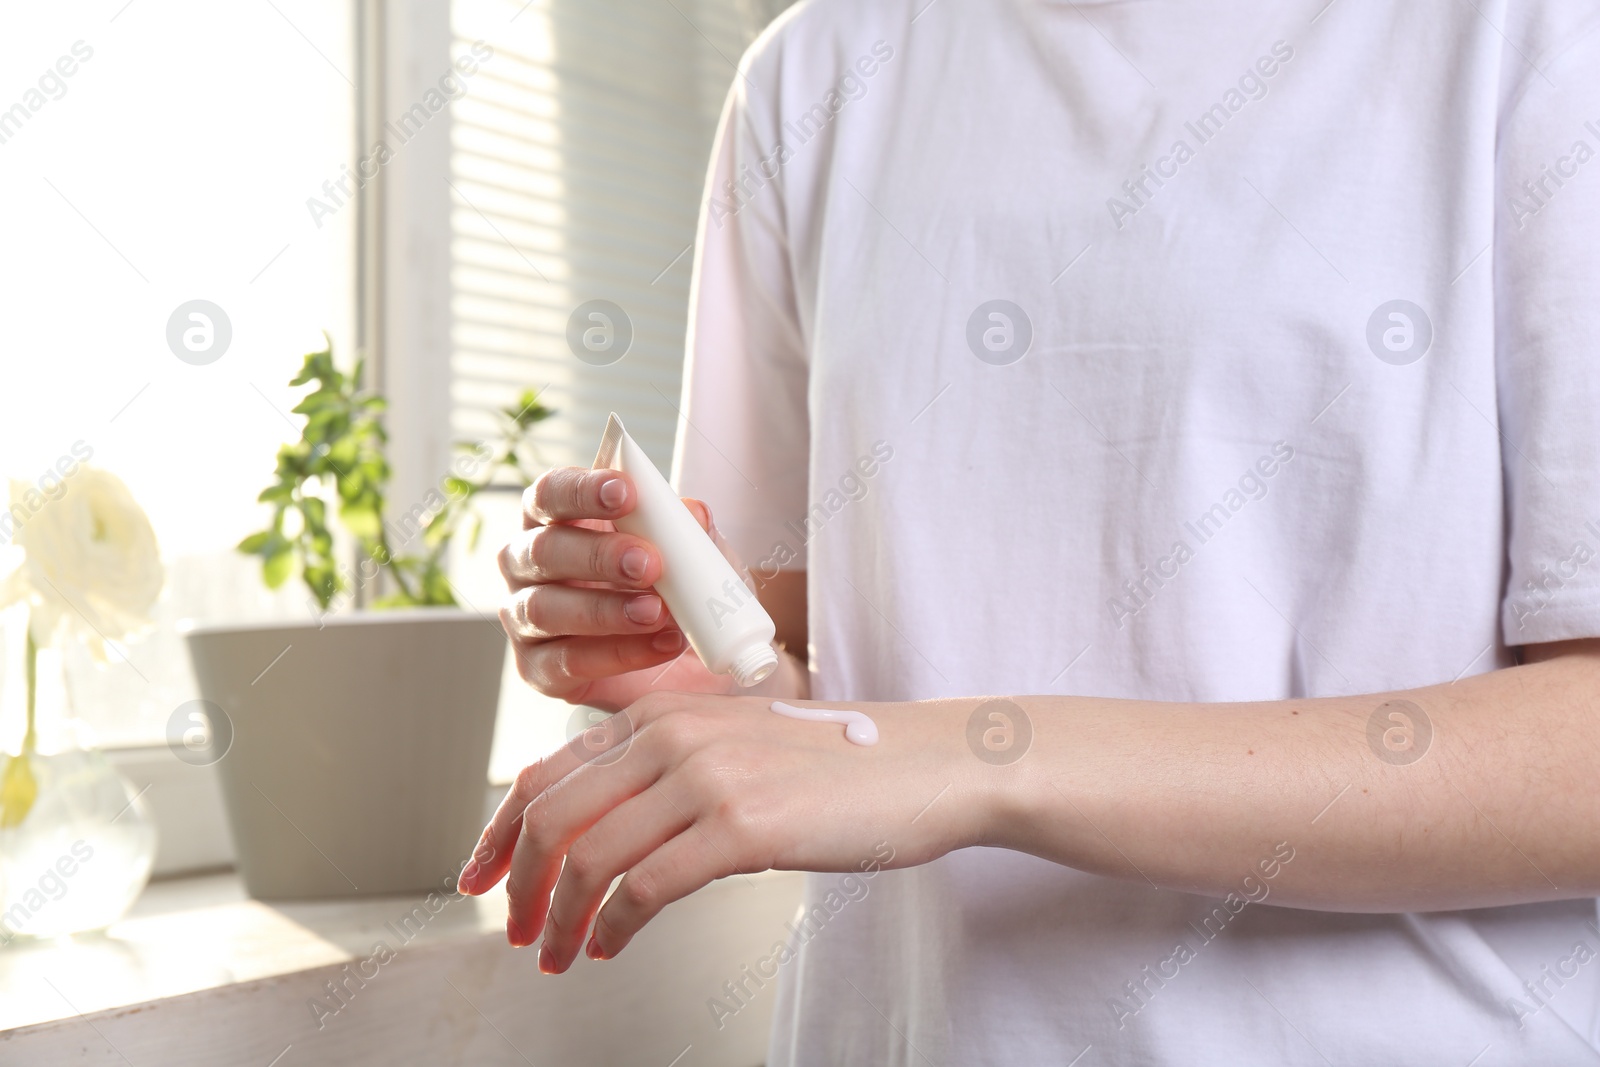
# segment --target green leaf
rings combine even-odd
[[[293,484],[276,484],[265,489],[258,495],[257,502],[270,503],[284,503],[290,501],[293,496]]]
[[[355,466],[359,458],[360,444],[358,440],[350,436],[344,436],[335,442],[326,457],[334,466],[337,471],[348,471]]]
[[[311,455],[311,447],[304,442],[297,442],[293,444],[281,447],[277,455],[275,473],[280,482],[292,484],[308,475],[307,464]]]
[[[341,408],[343,404],[343,398],[336,392],[320,389],[306,395],[296,406],[291,409],[293,413],[311,415]]]
[[[304,584],[310,589],[324,609],[328,607],[339,586],[338,574],[332,567],[307,565],[303,573]]]
[[[235,548],[238,552],[249,555],[259,554],[274,532],[269,530],[259,532],[248,536],[240,541]]]
[[[424,604],[435,606],[456,606],[456,601],[448,581],[442,570],[433,567],[423,578],[422,597]]]
[[[291,547],[286,543],[265,557],[262,566],[264,583],[271,589],[279,588],[292,573],[294,562],[294,554]]]
[[[359,503],[349,502],[342,505],[339,510],[340,520],[352,534],[363,539],[375,539],[380,535],[382,528],[379,513],[370,503],[364,502]]]
[[[422,537],[424,546],[430,549],[438,549],[447,541],[454,531],[454,525],[449,514],[442,510],[432,518],[423,528]]]
[[[301,371],[289,384],[294,387],[314,380],[331,378],[339,374],[333,366],[331,344],[322,351],[306,354]]]
[[[337,479],[337,490],[341,500],[347,503],[352,503],[362,496],[366,488],[367,480],[362,469],[358,468],[350,471]]]

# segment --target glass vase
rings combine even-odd
[[[12,785],[10,809],[0,811],[0,947],[17,938],[48,938],[105,928],[122,917],[148,882],[156,847],[156,832],[140,796],[97,747],[88,728],[73,717],[60,655],[54,648],[35,649],[26,641],[23,685],[6,687],[26,702],[29,688],[33,691],[31,723],[22,716],[6,715],[8,722],[23,720],[28,725],[0,756],[0,781]],[[24,812],[15,797],[32,792]]]

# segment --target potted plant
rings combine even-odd
[[[505,413],[501,440],[461,445],[452,468],[423,500],[404,510],[390,506],[382,398],[362,389],[362,362],[348,376],[335,366],[331,345],[308,355],[291,385],[314,386],[293,410],[306,420],[302,438],[279,449],[274,482],[258,498],[274,507],[269,525],[241,541],[238,550],[260,558],[265,584],[280,587],[298,572],[313,610],[309,622],[188,627],[187,642],[202,698],[197,743],[171,736],[174,752],[191,763],[217,763],[243,881],[253,897],[294,899],[426,891],[457,871],[481,827],[487,771],[506,642],[495,617],[461,610],[445,571],[449,545],[462,532],[475,544],[480,522],[471,501],[500,470],[531,482],[529,433],[550,414],[531,391]],[[341,566],[332,521],[345,528],[357,547],[357,566]],[[346,610],[355,601],[374,610]]]

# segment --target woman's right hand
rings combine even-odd
[[[661,599],[651,588],[663,572],[660,553],[650,541],[617,531],[612,520],[631,512],[640,498],[630,479],[618,470],[569,467],[550,470],[523,494],[523,530],[500,551],[498,564],[512,594],[499,615],[515,651],[519,673],[528,684],[548,695],[605,710],[620,710],[654,689],[722,694],[734,690],[732,678],[711,673],[690,648]],[[711,529],[709,510],[701,501],[683,498],[704,529]]]

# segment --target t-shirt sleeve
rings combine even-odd
[[[808,490],[809,444],[806,343],[797,306],[775,128],[767,106],[777,90],[759,87],[759,50],[776,45],[770,39],[757,43],[740,67],[720,120],[700,214],[691,290],[682,400],[674,453],[673,480],[680,493],[707,501],[719,530],[752,569],[765,573],[805,567],[804,520]]]
[[[1532,0],[1509,6],[1498,144],[1497,212],[1494,248],[1497,374],[1509,548],[1502,626],[1508,646],[1600,636],[1600,78],[1600,10],[1574,0]]]

